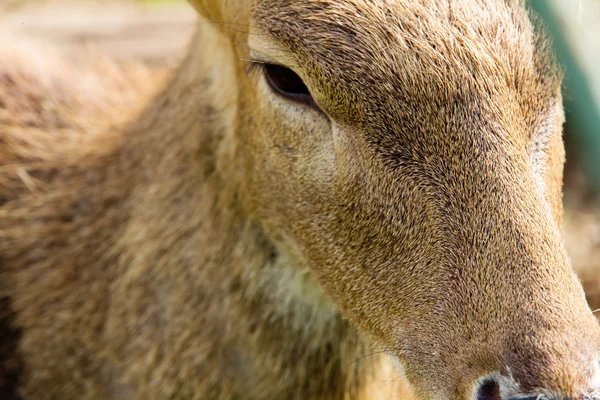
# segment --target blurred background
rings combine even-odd
[[[566,117],[564,135],[567,151],[567,162],[565,172],[565,216],[564,225],[566,244],[576,270],[582,278],[591,306],[595,309],[600,308],[600,67],[600,0],[528,0],[534,13],[538,15],[551,35],[556,53],[565,70],[563,94]],[[186,44],[193,30],[195,13],[183,0],[0,0],[0,35],[9,32],[49,41],[60,47],[76,49],[82,46],[97,48],[108,53],[117,60],[129,61],[133,59],[159,69],[175,67],[185,52]]]

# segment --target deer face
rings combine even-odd
[[[237,153],[244,175],[244,202],[274,237],[284,237],[342,313],[364,332],[393,353],[406,370],[407,377],[423,399],[592,398],[600,383],[598,356],[600,333],[565,253],[560,233],[563,148],[561,137],[562,114],[559,73],[521,5],[509,1],[323,0],[314,1],[258,0],[250,5],[196,3],[201,11],[223,21],[237,57]]]

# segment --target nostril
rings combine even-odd
[[[480,385],[477,391],[476,400],[501,400],[500,388],[498,384],[495,380],[491,379],[485,379]]]
[[[562,399],[567,400],[572,398],[568,398],[560,396],[553,396],[540,393],[540,394],[531,395],[532,392],[526,393],[522,393],[514,392],[515,386],[514,382],[504,387],[504,378],[500,376],[496,378],[488,377],[479,380],[475,390],[473,400],[555,400]],[[596,393],[594,396],[581,397],[584,400],[600,400]],[[504,398],[502,394],[507,388],[510,394],[504,393]],[[501,391],[501,383],[503,387]]]

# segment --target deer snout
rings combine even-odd
[[[525,390],[513,377],[508,377],[498,374],[488,377],[480,379],[475,385],[472,400],[600,400],[600,365],[597,361],[593,367],[594,373],[587,381],[587,383],[579,387],[577,391],[570,390],[570,394],[563,393],[561,390],[541,387]],[[568,385],[570,383],[564,382]]]

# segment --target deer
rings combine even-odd
[[[24,49],[14,40],[0,51],[0,362],[1,399],[165,399],[242,400],[293,399],[344,400],[414,398],[426,400],[600,399],[600,330],[564,248],[561,234],[563,165],[561,75],[549,43],[521,0],[190,0],[200,18],[184,60],[172,74],[75,55],[76,62],[43,48]]]

